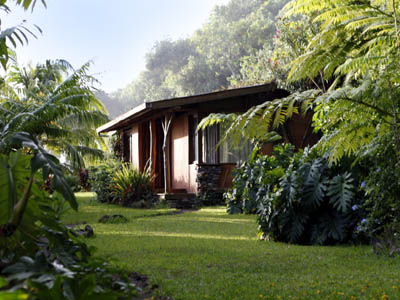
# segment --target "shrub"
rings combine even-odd
[[[345,243],[351,241],[367,241],[365,231],[360,230],[361,220],[366,219],[366,213],[363,205],[365,196],[363,192],[359,187],[360,176],[358,167],[352,167],[348,161],[343,161],[337,165],[328,164],[327,156],[321,157],[316,151],[307,149],[294,154],[294,147],[289,145],[280,145],[275,147],[272,156],[261,156],[256,149],[248,161],[235,171],[232,191],[225,194],[227,201],[227,212],[232,213],[258,213],[257,221],[259,225],[259,237],[263,239],[271,238],[277,241],[302,244],[326,244]]]
[[[0,289],[5,292],[5,299],[66,299],[70,300],[77,299],[131,299],[137,295],[135,286],[129,278],[128,273],[110,265],[103,259],[92,257],[92,251],[73,231],[66,228],[51,211],[46,212],[54,217],[50,220],[47,215],[46,224],[40,229],[40,235],[32,239],[36,240],[36,246],[24,251],[24,255],[19,256],[14,254],[0,257]]]
[[[363,224],[359,224],[359,231],[369,236],[374,244],[378,243],[382,245],[391,244],[390,240],[396,240],[399,245],[400,227],[400,165],[399,167],[395,143],[392,134],[387,134],[373,140],[364,152],[360,156],[361,163],[365,170],[360,187],[365,194],[366,200],[364,207],[368,213]],[[375,245],[378,250],[380,246]]]
[[[60,193],[61,188],[70,192],[67,182],[63,177],[59,165],[47,163],[46,168],[53,166],[53,176],[43,176],[47,170],[43,167],[43,172],[34,174],[30,166],[35,166],[32,155],[25,155],[19,151],[8,155],[0,154],[0,178],[5,179],[11,174],[12,181],[7,181],[1,186],[0,201],[0,299],[131,299],[137,294],[136,289],[129,278],[128,273],[107,265],[106,261],[92,256],[92,248],[87,246],[76,234],[61,223],[59,216],[64,209],[65,196]],[[24,210],[18,223],[12,220],[8,214],[9,208],[14,208],[11,217],[19,212],[21,201],[30,194],[29,201],[25,199]],[[48,159],[52,157],[43,151],[40,160]],[[15,199],[19,199],[16,205],[10,206],[10,202]],[[70,206],[74,207],[75,199]]]
[[[287,144],[285,145],[279,145],[274,148],[272,156],[262,155],[259,152],[259,148],[255,148],[249,160],[236,169],[233,174],[233,189],[223,195],[227,204],[227,212],[232,214],[235,213],[244,213],[249,214],[257,212],[258,204],[265,193],[271,193],[276,190],[280,179],[284,174],[285,169],[289,166],[290,160],[294,152],[294,147]]]
[[[114,201],[113,188],[113,176],[121,167],[121,163],[113,161],[107,161],[107,162],[98,166],[92,167],[89,170],[89,183],[93,192],[96,192],[98,201],[104,203],[111,203]]]
[[[321,157],[316,153],[306,149],[304,153],[300,152],[294,155],[289,166],[279,181],[279,187],[274,193],[267,190],[260,195],[258,214],[258,221],[261,237],[265,238],[270,237],[277,241],[301,244],[327,244],[346,243],[356,238],[357,226],[365,213],[361,208],[363,199],[357,191],[357,185],[354,178],[350,172],[342,170],[341,165],[335,166],[329,164],[326,156]]]
[[[112,189],[114,197],[114,201],[125,206],[144,207],[149,207],[153,205],[156,199],[155,195],[152,190],[152,179],[151,175],[147,172],[141,172],[134,168],[129,164],[124,164],[121,169],[116,172],[113,177],[113,183]]]
[[[79,192],[80,190],[79,180],[78,176],[71,174],[66,174],[65,177],[69,186],[73,192]]]

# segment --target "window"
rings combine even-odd
[[[213,125],[206,128],[203,132],[203,162],[206,163],[211,164],[215,164],[219,163],[217,159],[218,149],[216,148],[218,143],[219,133],[218,127],[217,125]]]
[[[197,130],[198,122],[198,118],[194,116],[189,116],[189,164],[191,164],[198,161],[199,159],[198,135]]]
[[[220,163],[238,163],[247,160],[253,149],[253,146],[251,142],[247,140],[242,140],[238,146],[235,146],[228,140],[221,144],[219,153]],[[221,137],[225,134],[226,128],[220,127]]]

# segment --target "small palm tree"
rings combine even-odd
[[[13,132],[29,132],[38,139],[50,151],[56,154],[65,156],[73,168],[79,168],[84,167],[84,157],[91,159],[102,157],[102,150],[106,147],[103,141],[96,133],[96,128],[108,121],[107,113],[102,103],[95,97],[93,85],[96,81],[93,77],[88,74],[89,62],[76,71],[72,67],[66,60],[58,60],[52,61],[48,60],[43,64],[39,64],[34,67],[21,68],[15,63],[7,74],[0,92],[0,132],[6,135]]]

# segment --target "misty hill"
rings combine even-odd
[[[109,94],[99,91],[98,98],[107,106],[111,119],[144,102],[205,93],[226,89],[243,81],[243,75],[247,72],[242,68],[248,68],[248,62],[253,58],[258,56],[260,51],[268,51],[274,47],[274,36],[276,32],[277,14],[289,0],[232,0],[226,5],[216,6],[205,24],[188,38],[176,40],[167,39],[156,42],[152,49],[146,55],[146,67],[135,80],[124,88]],[[258,80],[258,84],[271,79],[267,76]]]

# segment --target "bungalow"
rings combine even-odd
[[[257,86],[233,89],[199,95],[143,103],[97,129],[98,133],[116,131],[120,138],[122,157],[125,161],[129,161],[140,170],[150,167],[153,177],[153,186],[156,191],[165,193],[171,198],[183,198],[177,195],[184,195],[185,199],[195,195],[202,197],[214,197],[216,192],[231,187],[232,183],[232,171],[240,160],[246,160],[251,150],[250,146],[245,146],[238,149],[229,149],[226,145],[215,149],[222,129],[217,125],[208,128],[204,131],[196,131],[197,126],[202,119],[212,113],[241,113],[258,104],[287,96],[289,92],[277,88],[274,83]],[[311,123],[311,114],[304,117],[297,116],[291,119],[285,127],[290,141],[298,148],[314,144],[319,138],[310,131]],[[266,154],[271,153],[272,145],[265,145],[262,150]],[[164,151],[167,158],[164,162]]]

